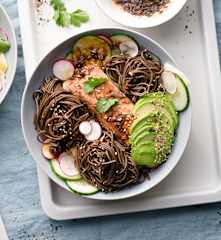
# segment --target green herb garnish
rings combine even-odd
[[[64,4],[61,0],[51,0],[50,2],[51,6],[55,9],[53,10],[62,10],[66,11],[66,8]]]
[[[106,112],[113,106],[119,102],[118,99],[112,99],[114,98],[110,99],[102,98],[98,100],[96,104],[96,111],[100,113],[104,113]]]
[[[70,16],[65,12],[67,11],[60,10],[56,10],[54,14],[54,19],[57,25],[62,27],[66,27],[70,25]]]
[[[93,92],[94,89],[98,86],[104,83],[107,79],[107,78],[90,77],[89,77],[87,81],[85,82],[84,83],[84,90],[86,93],[90,93]]]
[[[88,13],[80,9],[78,9],[75,11],[71,13],[68,12],[62,0],[51,0],[50,3],[54,10],[54,17],[53,17],[57,25],[63,27],[67,27],[70,25],[76,26],[78,27],[83,23],[87,22],[89,19]]]
[[[80,9],[79,9],[75,11],[70,14],[70,20],[72,25],[79,27],[82,24],[80,23],[84,23],[88,21],[89,20],[89,16],[86,11],[84,11]]]

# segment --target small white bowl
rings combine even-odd
[[[8,65],[8,69],[6,75],[6,81],[4,86],[2,90],[0,90],[0,104],[2,103],[6,96],[11,86],[14,79],[15,74],[16,70],[17,62],[17,43],[14,28],[12,23],[7,13],[3,7],[4,6],[0,5],[0,28],[1,28],[7,33],[11,47],[9,51],[5,54],[7,61]]]
[[[64,182],[55,175],[51,169],[49,161],[44,158],[41,153],[41,144],[37,139],[37,133],[33,121],[33,117],[36,110],[32,95],[34,91],[38,89],[45,79],[46,76],[52,76],[52,67],[55,59],[63,58],[72,48],[74,43],[81,37],[85,35],[112,35],[118,33],[129,35],[138,42],[140,46],[150,50],[160,58],[163,64],[167,64],[177,69],[176,65],[172,57],[157,43],[146,36],[136,32],[120,28],[109,28],[107,29],[98,29],[92,30],[78,34],[60,44],[49,53],[41,62],[36,69],[30,80],[27,84],[23,95],[22,104],[21,119],[24,137],[29,150],[38,164],[49,177],[60,186],[70,191],[70,190]],[[191,106],[189,106],[187,110],[180,114],[180,122],[177,130],[176,137],[172,152],[169,156],[168,161],[150,173],[150,180],[146,179],[143,183],[131,186],[118,192],[110,193],[106,193],[100,192],[93,195],[86,195],[83,197],[100,200],[116,200],[128,198],[142,193],[149,190],[161,182],[175,167],[181,158],[189,138],[191,126]]]
[[[135,16],[123,10],[120,5],[115,4],[112,0],[96,0],[98,6],[102,9],[104,13],[115,21],[121,24],[129,27],[138,28],[148,28],[157,26],[166,22],[173,18],[183,7],[185,4],[187,0],[173,0],[169,3],[167,8],[161,13],[157,13],[150,17],[144,16]]]

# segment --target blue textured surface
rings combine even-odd
[[[7,228],[10,239],[20,240],[66,240],[70,239],[87,240],[109,239],[120,240],[128,239],[173,240],[216,240],[221,239],[221,218],[219,211],[221,208],[220,204],[212,204],[201,206],[157,211],[135,214],[97,218],[83,220],[60,222],[56,222],[48,219],[41,208],[39,200],[39,193],[37,181],[36,167],[28,152],[23,139],[20,123],[20,103],[23,89],[25,84],[25,80],[21,41],[19,30],[16,2],[15,0],[0,0],[12,18],[16,27],[17,37],[19,46],[18,51],[18,67],[15,81],[5,101],[0,107],[0,195],[0,210]],[[219,44],[221,48],[221,0],[215,0],[216,19]]]

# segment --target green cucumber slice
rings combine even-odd
[[[188,88],[186,84],[181,77],[176,74],[177,86],[177,88],[175,94],[171,95],[172,97],[172,99],[177,111],[181,112],[186,110],[188,108],[190,100],[190,97]]]
[[[102,39],[98,37],[91,35],[86,35],[88,36],[84,36],[77,40],[73,47],[73,59],[76,61],[78,61],[82,56],[86,58],[91,56],[94,53],[98,54],[100,57],[98,57],[98,61],[99,60],[101,56],[103,57],[102,61],[104,61],[108,60],[111,56],[111,49],[108,43]]]
[[[60,178],[64,180],[80,180],[81,178],[80,174],[78,175],[72,176],[68,176],[64,174],[60,167],[60,165],[58,161],[58,160],[55,159],[50,161],[51,165],[51,168],[52,170],[55,174],[56,175]]]
[[[70,190],[81,195],[91,195],[96,193],[100,190],[96,187],[91,185],[85,181],[83,180],[79,180],[77,181],[66,181],[67,186],[71,189]]]

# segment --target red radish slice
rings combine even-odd
[[[92,129],[91,123],[88,121],[83,121],[85,122],[81,122],[80,126],[79,124],[79,128],[80,132],[84,135],[87,135],[91,133]]]
[[[122,53],[131,57],[133,57],[137,55],[139,51],[137,44],[133,41],[124,41],[120,43],[119,47]]]
[[[74,162],[74,158],[69,154],[65,153],[63,153],[59,156],[58,160],[60,164],[60,167],[63,173],[68,176],[74,176],[79,175],[79,172],[75,166]]]
[[[61,60],[59,60],[54,63],[53,68],[53,74],[59,79],[63,80],[67,80],[71,78],[73,76],[74,72],[75,69],[73,65],[70,61],[63,59]]]
[[[91,120],[90,123],[92,128],[91,132],[87,135],[85,135],[85,138],[89,141],[95,141],[99,139],[101,137],[102,131],[101,127],[99,123],[94,121],[95,120]]]
[[[105,41],[110,45],[112,45],[112,42],[110,38],[104,35],[99,35],[98,37]]]
[[[173,94],[175,94],[177,87],[177,82],[175,74],[169,71],[164,71],[161,76],[162,80],[162,83],[168,93]]]
[[[56,157],[52,154],[51,149],[51,144],[49,143],[46,143],[42,144],[42,153],[45,158],[49,160],[51,160],[55,158]]]

